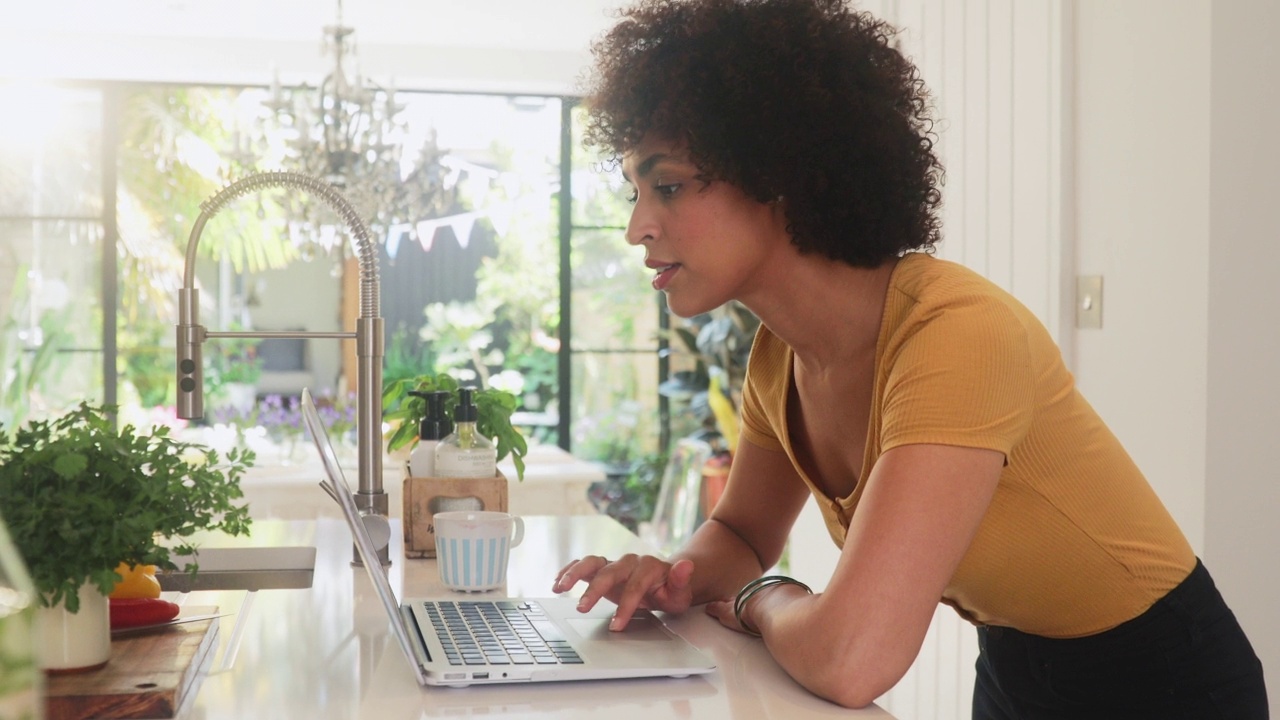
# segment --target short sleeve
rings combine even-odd
[[[1034,413],[1035,378],[1026,328],[1008,306],[985,297],[958,300],[922,311],[922,315],[904,324],[885,352],[887,371],[883,376],[884,391],[880,432],[881,452],[900,445],[928,443],[983,448],[1002,452],[1007,458],[1014,447],[1028,432]]]
[[[784,450],[781,438],[785,430],[785,406],[790,360],[789,349],[762,325],[757,331],[753,344],[743,388],[741,415],[743,437],[755,445],[770,450],[780,451]]]

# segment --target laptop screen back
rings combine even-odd
[[[378,558],[377,550],[353,499],[352,493],[328,437],[327,431],[318,413],[308,390],[303,388],[301,401],[304,421],[320,454],[328,478],[320,483],[321,487],[337,501],[351,530],[357,551],[391,623],[400,645],[413,670],[418,683],[422,685],[426,683],[425,673],[418,662],[394,592]],[[384,522],[385,518],[370,516]]]

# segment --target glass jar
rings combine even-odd
[[[44,718],[44,677],[37,664],[35,640],[35,614],[37,603],[33,585],[25,565],[11,539],[4,521],[0,517],[0,720],[39,720]]]

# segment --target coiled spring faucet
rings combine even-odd
[[[205,341],[222,338],[320,338],[355,339],[357,348],[357,429],[359,482],[355,500],[362,513],[371,513],[387,517],[388,497],[383,488],[381,447],[382,399],[382,366],[384,351],[384,332],[380,309],[380,292],[377,253],[366,224],[352,206],[333,185],[319,178],[296,172],[279,171],[253,174],[232,183],[201,204],[201,212],[192,228],[186,252],[183,288],[179,290],[179,317],[177,327],[177,416],[186,420],[203,417],[203,375],[202,346]],[[354,332],[274,331],[269,332],[247,331],[210,332],[199,322],[199,298],[195,283],[195,264],[198,244],[205,224],[231,201],[248,193],[272,187],[283,187],[308,191],[337,213],[356,240],[360,275],[360,312]],[[388,547],[379,547],[382,562],[387,562]]]

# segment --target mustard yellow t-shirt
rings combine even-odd
[[[763,326],[755,337],[744,390],[742,435],[757,446],[785,452],[818,501],[831,536],[840,546],[878,456],[899,445],[930,443],[989,449],[1005,454],[1006,463],[990,508],[941,599],[974,623],[1006,626],[1043,636],[1064,638],[1096,634],[1137,616],[1186,578],[1196,559],[1186,539],[1133,461],[1078,391],[1053,339],[1032,313],[998,286],[960,265],[922,254],[909,254],[898,262],[890,283],[877,344],[875,378],[862,475],[848,498],[827,498],[797,464],[787,428],[786,402],[793,379],[792,350]]]

